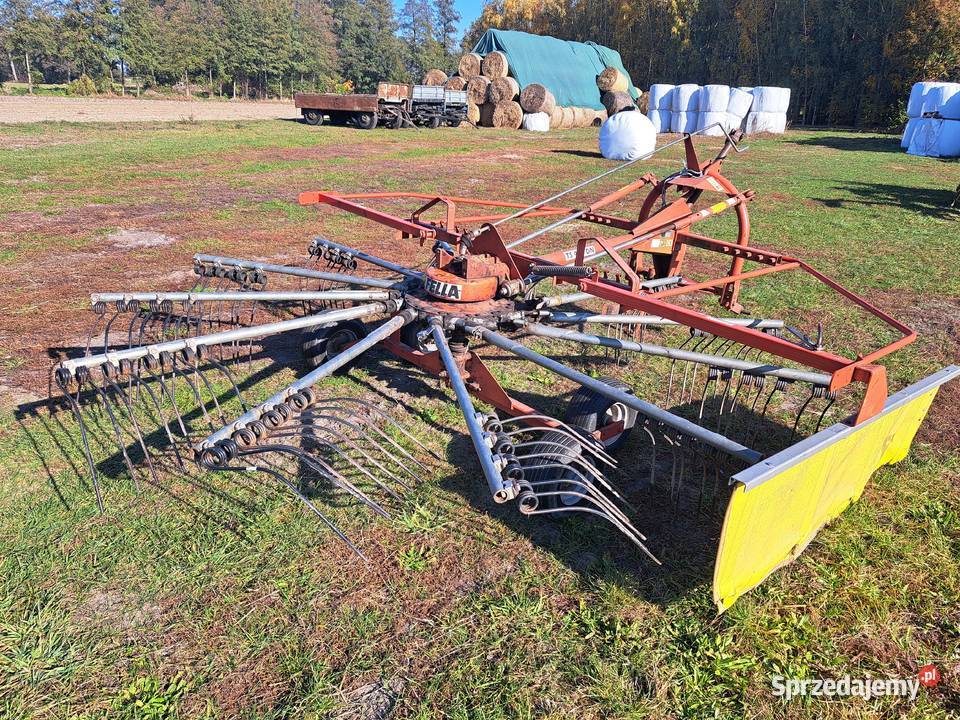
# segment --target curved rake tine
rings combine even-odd
[[[502,426],[509,423],[520,422],[526,419],[544,420],[556,423],[556,427],[545,425],[528,426],[511,431],[502,430],[502,433],[510,437],[527,432],[543,432],[554,430],[566,435],[570,438],[583,444],[596,456],[612,467],[617,467],[617,461],[606,452],[601,442],[589,435],[578,433],[569,425],[550,416],[535,414],[528,414],[495,421]]]
[[[224,365],[208,354],[203,357],[204,361],[209,363],[226,377],[230,384],[241,406],[244,413],[249,409],[231,371]]]
[[[91,474],[91,479],[99,511],[101,515],[105,512],[100,486],[98,474],[96,468],[91,452],[86,428],[79,405],[80,385],[78,382],[77,397],[75,398],[64,385],[61,385],[64,395],[67,399],[79,428],[86,461]]]
[[[151,386],[141,378],[137,381],[138,394],[141,387],[145,390],[150,398],[152,403],[155,408],[166,433],[168,440],[176,458],[178,464],[181,469],[185,469],[185,465],[182,457],[180,454],[178,444],[175,440],[167,419],[159,399]]]
[[[109,340],[110,331],[113,324],[121,314],[119,310],[115,310],[109,320],[105,323],[103,334],[103,352],[107,353],[110,347]]]
[[[598,504],[604,507],[628,524],[630,519],[608,498],[598,491],[590,480],[575,468],[559,463],[545,463],[524,467],[533,470],[557,469],[572,471],[577,477],[577,481],[561,477],[555,479],[536,481],[525,481],[530,487],[546,484],[558,484],[565,482],[585,488],[585,492],[596,498]],[[647,539],[638,532],[642,539]],[[603,487],[609,487],[605,482]]]
[[[304,450],[283,444],[268,444],[249,447],[241,450],[242,456],[273,452],[291,455],[330,480],[336,485],[369,507],[376,513],[382,517],[389,519],[391,515],[377,503],[368,497],[339,473],[333,474],[328,473],[325,464],[320,462]]]
[[[122,398],[139,444],[143,453],[151,476],[156,484],[159,485],[159,480],[150,454],[144,440],[142,431],[129,398],[112,378],[105,376],[105,380],[111,387],[114,393]]]
[[[821,426],[826,415],[836,401],[837,395],[835,392],[828,392],[827,397],[828,397],[828,401],[819,417],[813,433],[819,432]]]
[[[437,460],[443,463],[443,458],[437,453],[428,447],[422,442],[408,431],[398,422],[386,412],[371,403],[357,398],[345,397],[335,397],[331,398],[324,398],[322,402],[347,402],[359,405],[375,413],[384,419],[408,439]]]
[[[218,398],[218,394],[199,367],[199,359],[194,353],[192,365],[188,366],[195,376],[199,377],[208,391],[216,409],[221,424],[226,424],[227,420],[222,409]],[[176,359],[173,364],[176,366]]]
[[[151,378],[158,383],[163,393],[171,404],[184,440],[189,444],[190,442],[190,436],[185,425],[174,395],[171,389],[167,385],[161,376],[158,375],[147,365],[146,369]],[[147,384],[145,387],[149,387]]]
[[[212,432],[216,427],[209,415],[206,408],[206,404],[195,384],[190,380],[189,375],[178,368],[175,361],[170,365],[171,385],[173,385],[173,377],[181,377],[191,390],[204,419]],[[171,398],[175,396],[171,390]]]
[[[427,467],[392,438],[370,418],[350,413],[350,417],[357,418],[374,429],[398,451],[421,468],[426,471]],[[403,431],[402,427],[386,413],[372,405],[358,401],[359,404],[369,410],[373,410],[399,430]],[[348,411],[336,405],[327,405],[328,400],[322,399],[314,406],[333,412],[337,410]],[[426,451],[430,452],[424,445],[408,434],[404,434]],[[332,401],[342,401],[342,398],[333,398]]]
[[[279,472],[271,468],[265,467],[256,467],[255,470],[269,475],[278,481],[298,499],[305,505],[360,558],[366,561],[366,557],[333,522],[329,519],[302,493]],[[250,469],[228,466],[219,469],[226,471],[246,473]]]
[[[116,444],[121,453],[137,493],[141,490],[139,479],[134,469],[134,466],[128,454],[122,434],[114,412],[106,392],[102,386],[90,381],[91,386],[95,389],[97,397],[101,400],[103,406],[107,412],[113,432]]]

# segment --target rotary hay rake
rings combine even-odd
[[[310,244],[311,268],[205,255],[193,257],[198,280],[189,292],[101,293],[91,297],[97,319],[82,356],[60,361],[53,375],[76,419],[98,504],[104,507],[96,453],[112,443],[135,484],[144,472],[160,487],[163,472],[254,472],[295,496],[359,556],[362,552],[323,507],[349,499],[382,516],[439,458],[402,423],[370,401],[327,393],[322,381],[376,346],[442,380],[451,388],[490,493],[497,503],[515,502],[522,515],[597,517],[611,524],[654,562],[659,562],[631,518],[631,505],[608,478],[629,436],[641,450],[626,470],[651,493],[726,509],[714,570],[714,599],[721,612],[779,566],[795,558],[825,524],[858,498],[873,471],[903,458],[940,385],[960,374],[951,366],[888,397],[885,370],[877,361],[914,340],[914,331],[801,261],[751,244],[747,205],[755,194],[738,190],[721,169],[740,138],[730,136],[714,159],[700,161],[691,134],[654,151],[682,143],[686,163],[663,180],[647,173],[583,208],[557,206],[560,198],[637,164],[629,161],[532,205],[412,193],[303,192],[301,205],[324,204],[378,223],[422,254],[419,270],[319,237]],[[827,287],[898,337],[884,345],[847,356],[826,349],[820,324],[744,316],[738,296],[744,281],[792,271]],[[484,349],[546,371],[578,386],[562,419],[526,404],[502,387],[478,351]],[[273,371],[256,363],[293,331],[300,331],[308,372],[261,403],[248,405],[243,394]],[[575,348],[585,358],[633,371],[638,363],[649,379],[628,383],[616,377],[594,377],[518,342],[527,338],[544,348]],[[606,234],[580,238],[565,250],[526,255],[520,245],[554,241],[575,222],[598,225]],[[695,232],[693,226],[723,213],[735,216],[736,237],[728,242]],[[697,280],[697,255],[724,262],[720,275]],[[646,191],[646,197],[626,218],[603,211]],[[372,207],[404,201],[420,206],[403,216]],[[539,219],[549,223],[509,240],[502,232]],[[602,313],[578,306],[593,299],[607,303]],[[720,301],[710,314],[702,308],[707,297]],[[479,214],[460,215],[463,206],[479,208]]]

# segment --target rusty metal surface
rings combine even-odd
[[[295,107],[300,108],[329,111],[364,112],[377,112],[379,105],[379,99],[377,95],[367,94],[355,94],[343,95],[328,93],[319,94],[303,93],[296,93],[295,98]]]

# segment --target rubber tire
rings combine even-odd
[[[605,424],[603,420],[604,416],[610,408],[616,404],[614,400],[586,388],[580,388],[572,397],[568,406],[564,419],[567,424],[584,430],[589,433],[593,433]],[[625,430],[619,435],[605,443],[605,447],[608,452],[614,452],[622,447],[626,442],[632,429],[636,422],[638,414],[636,410],[626,408]],[[612,387],[627,393],[634,394],[630,386],[616,378],[608,377],[600,377],[600,381]]]
[[[545,459],[543,464],[550,465],[558,464],[569,465],[575,457],[581,456],[580,443],[572,438],[565,432],[551,430],[544,433],[539,441],[528,449],[528,453],[533,454],[540,452],[558,453],[560,457]],[[525,468],[524,475],[527,481],[536,482],[558,477],[563,471],[555,467],[538,470],[536,465],[532,465]],[[563,502],[563,495],[552,495],[542,498],[539,509],[556,509],[562,507],[574,507],[577,503],[567,504]],[[546,492],[556,488],[547,485],[534,486],[534,491]],[[561,513],[547,513],[545,517],[556,519],[562,518]],[[584,461],[589,462],[588,456],[584,456]],[[578,467],[577,472],[584,473]],[[571,473],[570,479],[576,479]]]
[[[308,125],[315,126],[319,126],[323,124],[324,120],[322,112],[315,110],[303,110],[303,120]]]
[[[376,113],[358,113],[353,116],[358,129],[371,130],[376,128],[378,119]]]
[[[427,127],[430,129],[436,129],[440,127],[441,121],[440,117],[435,116],[431,118],[427,121]]]
[[[462,122],[462,118],[457,117],[457,118],[448,121],[448,123],[447,123],[449,127],[455,128],[460,126]]]
[[[310,371],[315,369],[337,354],[346,336],[353,336],[352,340],[346,340],[351,343],[364,338],[368,334],[365,326],[357,320],[348,320],[335,323],[331,323],[303,331],[302,336],[302,351],[305,363]],[[352,363],[347,363],[344,367],[336,372],[344,372]],[[333,340],[333,348],[327,348],[331,340]]]

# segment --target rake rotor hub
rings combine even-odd
[[[533,205],[400,193],[349,194],[310,192],[300,195],[301,204],[327,204],[392,228],[402,243],[412,239],[434,248],[418,270],[318,236],[309,245],[310,268],[207,255],[193,259],[198,283],[187,292],[101,293],[90,298],[96,319],[83,356],[62,361],[53,376],[79,426],[98,504],[103,507],[98,468],[87,436],[94,430],[110,432],[133,479],[140,482],[127,446],[134,442],[154,481],[164,462],[185,473],[184,455],[206,470],[257,472],[297,498],[359,556],[361,552],[304,490],[321,486],[330,497],[348,497],[382,517],[440,456],[389,413],[369,401],[323,391],[323,381],[376,346],[446,383],[453,394],[488,489],[495,503],[515,502],[522,515],[596,517],[608,523],[657,563],[628,514],[632,508],[607,476],[639,471],[648,492],[667,496],[673,504],[731,501],[724,527],[756,529],[759,518],[774,526],[781,518],[765,514],[770,501],[744,500],[742,488],[726,489],[731,479],[768,474],[835,442],[847,428],[880,433],[887,444],[913,421],[887,426],[877,418],[890,410],[881,358],[915,339],[913,331],[794,257],[751,247],[746,207],[754,193],[737,189],[720,171],[735,137],[710,162],[699,161],[690,136],[684,136],[685,170],[659,180],[648,173],[582,208],[554,206],[555,200],[633,165],[633,160]],[[901,333],[900,340],[849,358],[825,349],[822,326],[808,334],[783,320],[742,317],[738,296],[742,282],[788,270],[805,273],[857,305],[869,317]],[[480,354],[492,346],[504,358],[579,386],[562,418],[541,412],[504,389]],[[243,395],[251,381],[236,374],[267,356],[271,337],[299,331],[310,370],[256,406],[247,403]],[[788,542],[753,543],[746,532],[721,544],[715,594],[721,608],[757,581],[756,569],[739,557],[747,548],[769,550],[764,573],[784,562],[813,536],[799,533]],[[589,358],[598,351],[615,367],[639,355],[656,378],[634,388],[615,377],[598,377],[528,348],[529,335],[541,345]],[[606,233],[542,255],[526,254],[518,247],[573,222],[597,225]],[[692,226],[725,212],[736,214],[737,239],[729,243],[693,231]],[[711,279],[686,276],[690,251],[725,262],[729,271]],[[545,217],[547,226],[507,242],[501,234],[510,221]],[[379,199],[408,199],[421,204],[407,217],[394,216],[366,204]],[[154,423],[173,457],[157,452],[141,424]],[[644,201],[621,217],[605,209],[646,191]],[[604,302],[604,314],[554,309],[592,300]],[[621,469],[613,455],[628,441],[639,455]],[[691,296],[719,300],[721,318],[703,312]],[[818,432],[827,418],[852,412],[854,422]],[[829,518],[803,507],[795,511],[817,519],[813,532]],[[813,479],[851,454],[808,471]],[[810,491],[841,507],[828,487]],[[550,284],[573,292],[556,296],[542,293]],[[477,411],[475,398],[498,412]],[[376,277],[362,274],[367,265],[379,269]],[[872,468],[891,451],[863,463]],[[479,214],[457,214],[471,205]],[[840,393],[852,385],[863,394]]]

